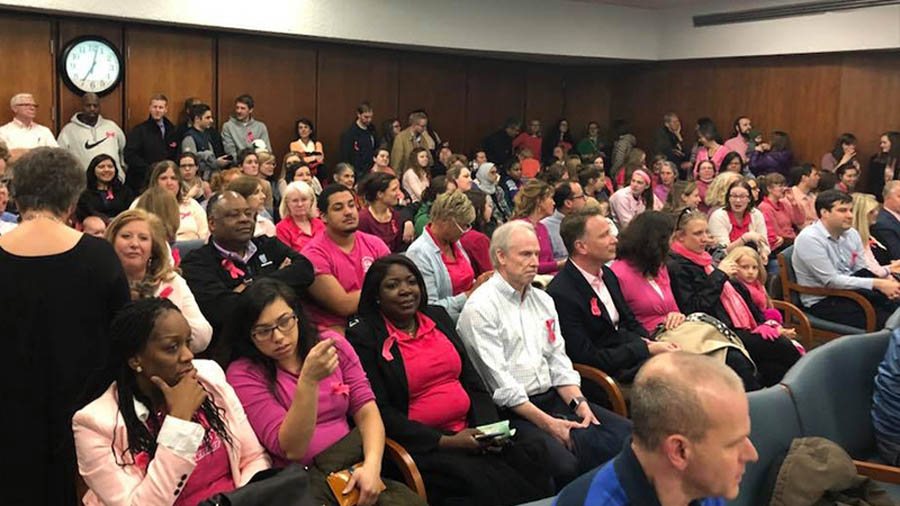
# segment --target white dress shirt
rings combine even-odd
[[[514,407],[527,402],[531,396],[547,392],[550,388],[568,385],[580,385],[580,377],[565,352],[565,346],[553,300],[547,293],[528,286],[524,297],[496,272],[489,280],[471,294],[460,315],[457,329],[474,364],[492,395],[494,402],[500,407]]]
[[[572,261],[573,264],[583,276],[598,297],[600,301],[605,307],[615,328],[618,329],[619,315],[608,289],[602,279],[602,271],[600,276],[593,275],[582,269],[576,262]]]
[[[59,147],[52,132],[46,127],[34,122],[27,126],[17,119],[14,119],[0,128],[0,139],[5,142],[9,150],[20,149],[31,149],[44,146],[53,147]]]

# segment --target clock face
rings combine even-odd
[[[121,58],[115,47],[107,41],[97,38],[87,38],[73,41],[63,53],[62,69],[66,84],[75,91],[79,93],[92,92],[101,95],[112,90],[118,83],[122,74]]]

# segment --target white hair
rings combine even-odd
[[[288,196],[292,193],[298,193],[302,195],[306,195],[311,199],[313,203],[312,207],[315,207],[316,196],[312,187],[307,183],[303,181],[294,181],[287,185],[282,196],[282,200],[279,208],[279,212],[282,217],[286,217],[290,214],[287,207]],[[312,216],[312,209],[310,211],[310,216]]]
[[[502,250],[504,253],[508,251],[510,240],[513,234],[517,231],[524,230],[536,236],[534,226],[529,222],[525,220],[520,220],[516,219],[508,222],[502,225],[495,230],[492,236],[490,246],[490,255],[492,264],[495,269],[499,267],[499,262],[497,254],[497,250]]]
[[[10,107],[13,107],[20,104],[20,103],[25,102],[27,98],[33,99],[33,95],[29,93],[23,93],[18,93],[12,96],[10,100]]]

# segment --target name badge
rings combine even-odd
[[[268,260],[265,254],[260,254],[259,257],[261,263],[260,267],[265,267],[272,264],[272,262]]]

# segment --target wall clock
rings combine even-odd
[[[67,44],[62,52],[59,66],[64,83],[75,93],[81,95],[87,92],[92,92],[102,96],[112,91],[118,85],[122,78],[124,69],[123,60],[120,52],[112,43],[102,37],[94,36],[83,36],[72,40]]]

